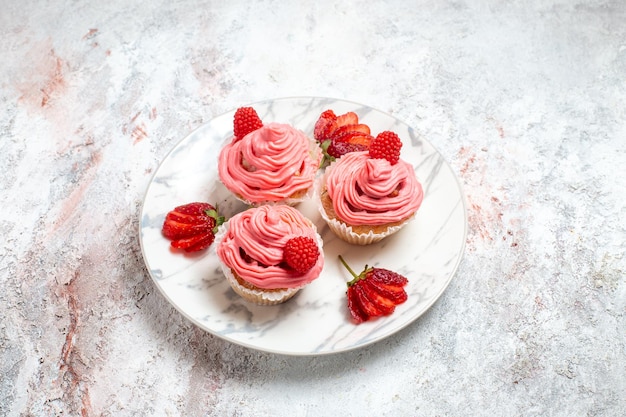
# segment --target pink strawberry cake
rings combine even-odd
[[[321,161],[322,155],[316,143],[302,132],[287,124],[273,122],[262,125],[260,119],[253,123],[246,119],[242,123],[235,114],[235,137],[221,149],[218,162],[218,171],[220,179],[225,186],[241,200],[248,204],[255,206],[267,203],[280,203],[295,204],[309,197]],[[238,122],[244,126],[237,126]]]
[[[376,242],[398,231],[413,217],[420,207],[424,196],[422,187],[411,164],[399,158],[401,144],[377,143],[375,139],[369,151],[351,152],[343,155],[330,165],[318,182],[317,191],[320,203],[320,213],[333,232],[343,239],[351,243],[364,245]]]
[[[222,269],[234,291],[246,300],[257,304],[270,305],[281,303],[295,295],[299,290],[319,277],[324,266],[323,243],[313,224],[296,209],[287,205],[264,205],[257,207],[253,207],[235,215],[222,225],[216,237],[216,252],[221,262]]]

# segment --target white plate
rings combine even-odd
[[[141,214],[140,241],[146,266],[157,287],[173,306],[196,325],[217,336],[237,344],[264,351],[292,355],[317,355],[341,352],[369,345],[393,334],[416,320],[439,298],[451,281],[463,254],[467,224],[463,193],[453,172],[436,149],[408,125],[383,112],[352,102],[326,98],[301,97],[270,100],[252,104],[263,121],[289,123],[312,136],[314,122],[325,109],[333,109],[337,115],[352,110],[376,133],[386,130],[395,131],[403,140],[402,158],[412,163],[425,191],[424,201],[414,220],[398,233],[376,244],[364,247],[350,245],[334,237],[321,218],[313,202],[304,202],[297,207],[316,224],[324,240],[325,267],[320,277],[289,301],[277,306],[257,306],[246,303],[233,292],[222,275],[214,248],[194,255],[186,255],[171,251],[160,230],[166,213],[176,206],[195,201],[203,201],[218,205],[222,214],[228,217],[245,208],[221,185],[217,172],[217,157],[220,147],[231,137],[234,110],[213,119],[197,129],[175,146],[158,168],[146,192]],[[393,270],[406,276],[410,280],[407,286],[408,300],[397,308],[393,315],[357,325],[350,322],[346,304],[346,282],[351,278],[337,258],[340,253],[357,273],[367,264]]]

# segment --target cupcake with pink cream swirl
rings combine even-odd
[[[423,189],[415,174],[414,167],[409,163],[401,159],[394,163],[382,158],[372,158],[367,150],[347,153],[339,158],[329,166],[318,184],[318,195],[320,202],[320,213],[333,232],[349,243],[365,245],[376,242],[400,230],[417,212],[423,200]]]
[[[299,290],[319,277],[324,266],[323,243],[312,222],[305,217],[296,209],[287,205],[265,205],[257,207],[253,207],[235,215],[222,226],[216,238],[216,252],[221,262],[222,269],[234,291],[246,300],[257,304],[270,305],[284,302],[296,294]],[[294,269],[286,260],[286,248],[293,239],[303,239],[313,242],[317,255],[310,259],[311,263],[305,271]]]
[[[322,157],[319,147],[301,131],[287,124],[271,122],[263,125],[259,118],[258,122],[260,126],[240,137],[236,133],[233,139],[221,149],[218,161],[218,171],[220,179],[225,186],[241,200],[250,205],[256,206],[268,203],[285,203],[293,205],[309,197]],[[235,119],[235,128],[237,128],[237,119]]]

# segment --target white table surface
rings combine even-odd
[[[615,1],[343,1],[290,2],[266,1],[45,2],[4,0],[0,17],[0,167],[0,233],[0,416],[621,416],[626,414],[626,197],[626,3]],[[460,179],[466,195],[469,230],[464,258],[446,293],[426,314],[397,334],[361,350],[319,357],[289,357],[242,348],[202,331],[177,312],[156,289],[144,266],[137,234],[141,201],[155,169],[170,149],[188,133],[216,115],[251,102],[289,96],[318,96],[351,100],[385,111],[410,124],[438,148]]]

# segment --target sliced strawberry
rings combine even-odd
[[[369,318],[367,314],[361,309],[360,304],[357,299],[356,293],[353,287],[349,287],[347,291],[348,309],[351,316],[355,323],[358,324],[368,320]]]
[[[167,220],[177,222],[188,224],[201,224],[205,223],[205,219],[200,216],[196,214],[187,214],[179,212],[174,211],[170,211],[166,217]]]
[[[188,252],[198,251],[207,248],[214,240],[215,234],[219,225],[223,224],[224,218],[218,215],[216,208],[210,204],[196,202],[176,207],[166,215],[162,228],[162,235],[171,241],[171,247],[178,249],[182,249]]]
[[[207,239],[207,235],[193,235],[193,236],[172,241],[171,246],[175,248],[182,249],[187,249],[191,248],[195,246],[200,246],[201,243]],[[213,236],[210,240],[212,242],[214,238]]]
[[[320,116],[315,125],[314,130],[314,138],[319,141],[322,141],[327,138],[326,133],[332,129],[334,129],[334,122],[336,121],[337,117],[332,110],[325,110]]]
[[[355,112],[348,112],[346,113],[341,115],[337,117],[336,122],[338,127],[340,127],[346,125],[351,125],[358,124],[359,121],[358,116]]]
[[[207,203],[198,202],[194,202],[175,207],[174,212],[183,214],[192,215],[196,215],[201,214],[205,210],[213,207]]]
[[[368,280],[368,285],[383,297],[395,303],[396,305],[405,302],[407,299],[407,294],[403,286],[397,286],[389,284],[385,284],[380,282],[373,279]]]
[[[354,125],[358,124],[358,116],[353,112],[349,112],[342,115],[338,116],[334,119],[328,119],[323,129],[322,130],[320,125],[319,134],[321,140],[326,139],[333,139],[336,134],[337,130],[341,128],[346,125]]]
[[[334,130],[333,135],[336,141],[343,135],[351,132],[355,132],[352,134],[370,135],[370,129],[368,125],[362,124],[350,124],[344,125],[339,126]]]
[[[350,135],[346,138],[348,143],[355,144],[363,145],[368,150],[371,143],[374,138],[370,135],[353,134],[351,135]]]
[[[186,223],[178,222],[167,218],[163,226],[162,232],[165,237],[173,240],[203,233],[210,231],[213,227],[212,222],[198,223]]]
[[[334,159],[338,158],[345,154],[351,152],[368,150],[364,145],[348,143],[349,142],[330,142],[328,147],[326,151],[328,155]]]
[[[393,271],[387,269],[381,268],[376,268],[372,271],[376,271],[370,278],[374,281],[386,284],[403,287],[408,283],[408,279],[405,277]]]
[[[215,236],[212,234],[207,233],[200,239],[188,247],[186,249],[187,252],[192,252],[199,251],[203,249],[208,247],[214,242]]]
[[[340,260],[353,277],[353,279],[347,283],[348,308],[352,317],[357,324],[379,316],[384,316],[392,314],[395,310],[396,306],[406,301],[407,297],[404,287],[408,282],[406,278],[390,270],[365,266],[364,270],[358,275],[348,266],[341,256],[338,256]]]
[[[316,123],[314,129],[314,137],[318,142],[324,153],[324,158],[321,165],[326,166],[336,158],[346,153],[355,151],[368,150],[370,145],[375,138],[371,135],[371,131],[368,125],[359,122],[358,115],[354,112],[347,112],[338,116],[331,110],[326,110],[321,114]],[[337,145],[342,142],[360,146],[349,146]]]
[[[394,312],[396,305],[395,299],[391,299],[380,293],[379,293],[377,288],[373,286],[371,280],[361,280],[363,290],[368,299],[375,305],[380,312],[381,310],[381,315],[388,315]]]
[[[356,294],[356,299],[361,310],[369,317],[375,317],[379,316],[383,314],[382,312],[374,302],[368,298],[366,293],[363,288],[363,286],[358,283],[355,285],[353,285],[355,294]]]

